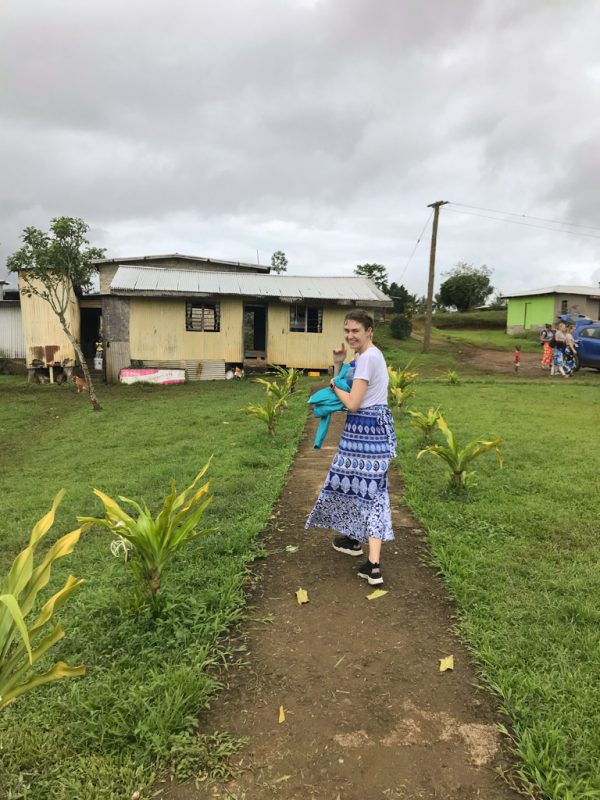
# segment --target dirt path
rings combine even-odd
[[[210,786],[177,785],[164,792],[164,800],[265,800],[273,798],[284,800],[434,800],[517,800],[498,773],[507,763],[494,723],[498,720],[490,695],[481,687],[466,652],[453,633],[453,610],[434,571],[423,563],[426,550],[422,530],[398,502],[400,486],[396,475],[391,482],[397,540],[383,550],[387,595],[368,602],[369,586],[355,574],[361,560],[333,552],[328,531],[304,530],[304,522],[320,488],[341,432],[342,416],[337,414],[322,452],[312,450],[315,423],[310,423],[276,510],[278,522],[268,539],[268,549],[274,554],[257,566],[260,579],[250,599],[252,620],[272,619],[271,623],[248,622],[245,629],[248,664],[225,675],[228,684],[201,721],[203,731],[223,730],[250,740],[235,760],[240,767],[234,781]],[[454,654],[455,672],[440,673],[438,659]],[[299,606],[294,593],[300,586],[308,591],[310,603]],[[285,723],[278,722],[280,705],[285,708]],[[286,545],[298,546],[297,553],[286,552]]]

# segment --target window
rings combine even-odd
[[[290,332],[297,332],[322,333],[322,321],[323,309],[320,307],[314,307],[303,305],[293,304],[290,308]]]
[[[565,314],[568,313],[568,302],[566,299],[561,301],[561,314]]]
[[[598,327],[593,327],[585,328],[579,331],[577,335],[578,338],[585,338],[600,339],[600,326]]]
[[[219,303],[211,303],[190,301],[186,303],[186,331],[216,332],[220,332],[220,308]]]

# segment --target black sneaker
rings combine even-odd
[[[340,537],[336,537],[332,543],[333,549],[339,552],[347,554],[351,556],[359,556],[363,554],[363,551],[360,543],[356,540],[346,536],[342,536]]]
[[[384,583],[379,563],[374,564],[368,561],[358,570],[358,576],[367,580],[370,586],[381,585]]]

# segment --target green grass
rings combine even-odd
[[[0,465],[3,513],[0,519],[0,576],[25,543],[33,524],[47,511],[59,487],[68,491],[47,544],[74,527],[76,514],[97,515],[102,509],[91,490],[96,486],[111,494],[146,500],[154,511],[167,493],[172,477],[182,489],[214,452],[210,473],[214,500],[205,517],[206,523],[218,531],[186,548],[164,579],[164,611],[158,616],[134,604],[132,579],[125,565],[109,553],[110,535],[99,529],[87,531],[73,554],[59,563],[46,596],[56,590],[69,572],[88,581],[60,612],[67,636],[51,653],[73,664],[86,663],[88,676],[39,688],[0,712],[0,797],[34,800],[93,800],[130,797],[134,790],[151,784],[154,775],[168,763],[177,775],[211,769],[238,746],[225,735],[195,737],[198,712],[207,705],[217,686],[215,663],[227,664],[244,654],[228,651],[219,636],[243,616],[247,563],[263,553],[255,535],[263,528],[295,452],[306,416],[306,391],[296,393],[273,438],[259,422],[247,418],[240,407],[259,400],[263,390],[251,381],[203,383],[169,387],[99,387],[104,412],[92,412],[85,398],[65,386],[29,386],[19,378],[0,378],[0,436],[6,456]]]
[[[433,561],[441,570],[458,607],[461,628],[489,684],[495,689],[511,722],[515,748],[521,762],[516,771],[533,794],[536,788],[553,800],[581,800],[600,797],[600,522],[598,423],[600,419],[600,398],[597,379],[593,385],[472,381],[455,387],[433,382],[416,383],[417,397],[410,407],[421,410],[441,404],[450,427],[462,442],[481,436],[502,436],[505,467],[501,472],[492,453],[474,462],[478,484],[461,499],[447,490],[447,470],[441,462],[427,455],[417,461],[415,455],[422,445],[419,433],[404,416],[398,423],[399,465],[405,479],[405,500],[428,531]]]
[[[536,333],[527,332],[527,334],[518,335],[508,335],[504,330],[467,328],[463,329],[446,328],[442,330],[434,329],[437,335],[451,341],[466,343],[483,348],[504,351],[513,351],[517,344],[521,347],[522,351],[539,353],[541,358],[542,349]]]
[[[449,312],[438,312],[433,315],[433,325],[439,328],[469,328],[469,327],[481,329],[486,328],[497,328],[504,329],[506,326],[507,314],[507,310],[498,310],[496,311]],[[423,319],[422,314],[419,319]]]

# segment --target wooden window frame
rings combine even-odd
[[[291,333],[323,333],[323,306],[295,303],[290,305],[290,314],[289,329]],[[309,329],[309,312],[316,312],[316,326],[314,319]],[[303,327],[300,327],[300,321],[302,317]],[[302,314],[297,313],[302,308]]]
[[[220,332],[220,304],[218,301],[210,302],[199,300],[188,300],[186,303],[186,331],[192,332],[215,333]],[[213,320],[212,327],[207,327],[207,316],[205,312],[212,312],[213,316]],[[194,311],[201,312],[194,319]]]

